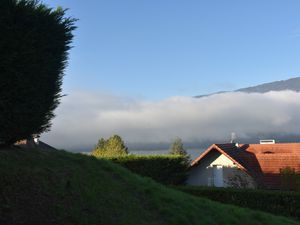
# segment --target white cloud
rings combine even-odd
[[[175,97],[159,101],[150,101],[127,98],[107,94],[84,91],[79,91],[64,97],[61,104],[56,112],[57,116],[54,120],[51,132],[43,135],[43,140],[57,147],[69,149],[82,146],[91,146],[96,143],[99,137],[108,137],[114,134],[119,134],[128,142],[145,142],[149,143],[167,142],[177,136],[181,137],[185,142],[190,142],[210,140],[215,141],[229,139],[231,132],[235,132],[239,138],[254,137],[256,133],[265,134],[275,133],[282,134],[300,134],[300,93],[288,91],[261,93],[224,93],[201,98],[181,97]]]

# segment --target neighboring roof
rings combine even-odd
[[[198,157],[194,160],[193,161],[191,164],[192,167],[198,164],[200,161],[202,159],[213,150],[216,150],[220,152],[220,153],[224,155],[232,161],[241,169],[246,170],[246,168],[242,165],[233,157],[232,156],[231,152],[234,153],[231,151],[236,151],[237,149],[237,147],[233,144],[213,144]]]
[[[230,144],[214,144],[211,146],[197,158],[192,162],[191,167],[195,166],[208,154],[213,150],[216,150],[227,157],[235,163],[238,167],[246,172],[267,186],[272,187],[279,185],[280,179],[280,170],[287,167],[293,168],[296,172],[300,172],[300,143],[288,143],[266,144],[239,144],[239,145],[228,143]]]
[[[24,139],[19,141],[15,143],[15,145],[20,147],[23,148],[37,148],[41,150],[57,150],[57,149],[41,141],[38,141],[37,143],[31,138],[27,139]]]
[[[44,150],[58,150],[52,146],[49,145],[41,141],[39,141],[38,148]]]

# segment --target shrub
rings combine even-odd
[[[300,174],[295,172],[295,169],[290,167],[286,167],[281,169],[280,168],[280,173],[281,189],[284,190],[291,190],[300,191]]]
[[[18,140],[28,138],[34,134],[39,134],[50,129],[50,122],[54,115],[53,111],[58,106],[61,96],[61,88],[63,73],[67,59],[67,52],[70,48],[70,44],[73,36],[72,32],[74,29],[74,19],[69,18],[65,18],[65,11],[60,8],[54,10],[34,0],[0,0],[0,28],[1,32],[0,45],[0,140],[0,144],[11,144]]]
[[[136,155],[127,155],[129,156],[113,157],[105,158],[123,166],[131,171],[140,175],[149,177],[161,183],[166,184],[178,184],[182,183],[186,180],[187,176],[187,169],[189,165],[189,162],[186,157],[177,155],[152,155],[148,156]]]
[[[180,187],[175,187],[175,188],[193,195],[198,196],[205,197],[210,199],[216,201],[229,204],[232,204],[257,210],[260,210],[272,213],[278,215],[294,217],[300,220],[300,210],[299,206],[300,200],[300,193],[295,192],[281,191],[261,190],[245,189],[223,188],[204,187],[188,186],[182,186]]]

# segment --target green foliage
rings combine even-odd
[[[104,138],[100,138],[96,146],[95,145],[95,149],[104,151],[106,143],[106,140]]]
[[[0,156],[0,224],[45,225],[52,225],[56,224],[63,225],[73,224],[80,225],[94,225],[98,224],[109,225],[186,225],[213,225],[217,224],[228,225],[293,225],[300,224],[293,220],[260,212],[222,204],[196,197],[168,188],[153,181],[136,175],[121,167],[106,160],[100,160],[86,155],[74,154],[63,151],[41,151],[37,149],[24,151],[16,149],[1,149]]]
[[[178,184],[182,183],[186,180],[188,175],[187,170],[189,166],[189,161],[186,157],[178,155],[150,155],[146,156],[140,155],[127,155],[129,156],[118,157],[114,157],[106,158],[123,166],[131,171],[140,175],[149,177],[153,179],[158,182],[165,184]]]
[[[0,143],[9,144],[21,139],[27,138],[34,134],[39,134],[50,129],[51,124],[51,120],[54,116],[53,110],[58,106],[61,96],[61,88],[63,73],[66,66],[67,58],[67,52],[70,48],[70,44],[73,36],[74,24],[75,20],[70,18],[65,18],[65,11],[60,8],[54,10],[34,0],[0,0],[0,29],[1,33],[0,44],[0,137]]]
[[[96,157],[101,157],[118,156],[127,155],[128,153],[128,149],[125,145],[124,142],[121,137],[117,135],[114,135],[109,138],[110,139],[105,140],[104,138],[99,139],[98,143],[97,144],[91,154]]]
[[[233,204],[238,206],[245,207],[257,210],[260,210],[272,213],[276,215],[288,216],[293,217],[300,219],[300,211],[299,207],[300,199],[300,193],[284,191],[264,190],[243,189],[225,188],[202,187],[190,186],[175,187],[180,190],[193,195],[207,198],[216,201],[224,203]]]
[[[187,156],[187,153],[183,146],[182,140],[180,138],[176,138],[172,144],[171,145],[169,152],[169,154],[178,155]]]
[[[285,167],[280,170],[280,174],[281,188],[283,190],[289,190],[300,191],[300,174],[295,172],[295,169],[294,169],[290,167]]]
[[[241,175],[242,174],[238,173],[239,169],[235,170],[233,170],[231,175],[228,176],[226,183],[229,186],[227,187],[240,188],[248,188],[250,184],[250,183],[245,174]],[[232,169],[230,166],[229,168],[232,170]],[[226,167],[225,168],[226,170]]]

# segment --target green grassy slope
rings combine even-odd
[[[102,161],[92,157],[60,151],[49,151],[6,149],[0,151],[0,224],[15,224],[30,225],[41,224],[45,225],[76,224],[87,224],[113,225],[122,224],[126,225],[161,224],[228,224],[232,225],[239,224],[249,225],[268,224],[299,224],[295,221],[259,212],[221,204],[195,197],[167,188],[148,179],[143,178],[131,173],[125,169],[106,161]]]

